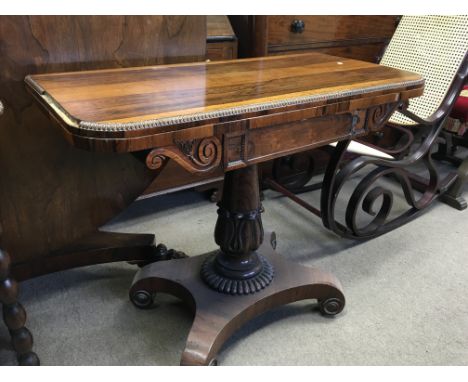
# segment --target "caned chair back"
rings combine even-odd
[[[425,86],[424,95],[411,100],[408,109],[419,117],[425,119],[429,117],[436,112],[449,89],[451,83],[462,63],[468,48],[468,15],[463,16],[403,16],[390,42],[380,63],[384,65],[418,73],[425,78]],[[400,113],[395,111],[389,122],[405,125],[410,125],[416,123]]]

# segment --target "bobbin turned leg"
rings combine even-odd
[[[318,299],[321,313],[331,317],[342,311],[345,301],[339,281],[332,275],[313,268],[287,262],[273,250],[276,242],[274,234],[267,235],[268,239],[263,243],[264,233],[262,225],[257,172],[256,165],[226,173],[223,197],[219,205],[218,218],[215,230],[215,239],[221,250],[204,255],[151,264],[143,268],[137,273],[130,291],[130,299],[138,308],[146,308],[152,305],[152,295],[157,292],[169,293],[183,299],[192,309],[195,316],[181,360],[181,365],[209,365],[216,364],[216,356],[223,343],[238,329],[251,319],[275,307],[304,299]]]
[[[32,351],[33,339],[29,330],[24,326],[26,321],[26,313],[24,307],[17,301],[18,291],[18,283],[10,277],[10,258],[7,252],[0,250],[0,301],[3,307],[3,319],[10,332],[13,347],[17,354],[18,361],[19,365],[26,366],[36,366],[40,364],[39,359],[36,354]]]

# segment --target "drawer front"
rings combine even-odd
[[[299,121],[280,124],[272,127],[262,128],[257,128],[249,130],[246,138],[246,164],[251,164],[265,161],[265,159],[272,159],[291,154],[304,151],[325,145],[332,142],[362,135],[366,131],[363,129],[365,118],[361,118],[359,125],[355,131],[353,126],[351,113],[344,113],[335,115],[327,116]]]
[[[269,50],[286,46],[303,45],[323,45],[351,40],[360,39],[364,43],[374,43],[383,42],[391,38],[396,27],[399,17],[397,16],[268,16],[268,42]]]
[[[350,45],[346,46],[336,46],[320,48],[299,49],[289,48],[286,50],[279,50],[275,52],[271,52],[270,55],[289,54],[287,53],[295,54],[299,53],[316,52],[337,56],[342,57],[378,63],[383,53],[387,43],[378,43],[376,44]]]
[[[237,58],[237,41],[227,41],[223,42],[207,43],[207,51],[206,56],[208,60],[214,61],[234,59]]]

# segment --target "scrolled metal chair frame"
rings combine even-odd
[[[351,140],[339,142],[333,152],[325,173],[323,181],[320,185],[306,186],[304,190],[322,189],[320,210],[311,205],[272,179],[267,179],[264,183],[273,189],[283,194],[322,219],[324,226],[342,237],[360,240],[367,240],[381,235],[407,223],[418,216],[432,204],[434,200],[444,193],[456,179],[457,173],[451,173],[441,180],[432,158],[432,150],[439,143],[438,139],[445,119],[449,115],[457,97],[468,79],[468,52],[467,52],[441,104],[432,115],[425,119],[421,118],[407,109],[408,103],[399,103],[398,111],[416,123],[410,126],[425,138],[415,151],[408,154],[410,146],[415,140],[412,130],[389,121],[384,128],[395,127],[405,131],[410,139],[395,150],[382,150],[387,153],[396,155],[396,159],[384,159],[368,156],[360,156],[346,163],[343,159]],[[356,173],[369,166],[376,166],[361,179],[353,191],[347,205],[344,224],[337,221],[335,217],[335,208],[338,197],[344,186]],[[379,179],[390,176],[394,177],[401,187],[409,209],[394,218],[390,218],[393,205],[393,191],[376,183]],[[426,180],[407,170],[417,164],[421,164],[429,171],[429,179]],[[361,228],[356,221],[360,205],[364,212],[374,218]],[[382,203],[378,211],[373,211],[378,198],[382,198]],[[423,192],[420,197],[416,197],[415,191]],[[380,150],[380,147],[366,143],[369,146]]]
[[[436,144],[445,119],[449,114],[459,93],[468,79],[468,52],[467,52],[457,73],[454,78],[448,91],[439,108],[427,119],[423,119],[406,109],[407,105],[401,104],[398,111],[416,123],[413,127],[420,130],[426,130],[425,138],[417,150],[402,159],[395,160],[383,159],[367,156],[361,156],[347,163],[341,168],[343,156],[351,140],[343,141],[337,145],[327,168],[322,185],[321,204],[321,218],[325,227],[344,237],[355,239],[369,239],[381,235],[402,225],[415,218],[424,210],[440,195],[445,191],[456,178],[456,174],[449,174],[442,181],[432,159],[432,149]],[[372,165],[377,166],[361,179],[351,195],[346,209],[345,220],[345,225],[335,221],[335,206],[338,196],[344,185],[352,176],[365,167]],[[388,220],[393,204],[393,194],[391,190],[375,184],[380,178],[391,175],[396,179],[402,188],[406,201],[411,208],[395,218]],[[429,181],[423,182],[407,170],[409,167],[422,163],[429,173]],[[363,227],[359,227],[356,220],[358,211],[361,204],[363,211],[375,217]],[[375,203],[382,196],[382,203],[378,211],[373,210]],[[422,191],[422,195],[417,199],[415,190]]]

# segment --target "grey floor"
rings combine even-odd
[[[339,238],[323,228],[319,220],[288,200],[268,191],[265,200],[264,226],[278,234],[278,250],[290,260],[333,272],[343,283],[348,304],[342,314],[333,319],[323,318],[312,301],[303,301],[278,308],[255,319],[241,329],[226,343],[218,357],[221,365],[468,365],[468,211],[460,212],[438,202],[424,215],[403,227],[371,241],[359,243]],[[136,267],[123,262],[75,269],[34,279],[22,284],[21,298],[29,313],[28,326],[35,336],[35,349],[44,365],[177,365],[191,324],[191,315],[181,302],[170,296],[159,295],[155,309],[144,311],[134,308],[128,299],[127,292],[136,271]],[[127,232],[156,232],[158,239],[190,255],[197,255],[216,248],[213,238],[215,207],[201,195],[190,191],[137,202],[107,226],[108,230]],[[0,364],[15,364],[15,358],[10,348],[7,330],[0,324]],[[306,199],[317,201],[319,193],[305,194]]]

